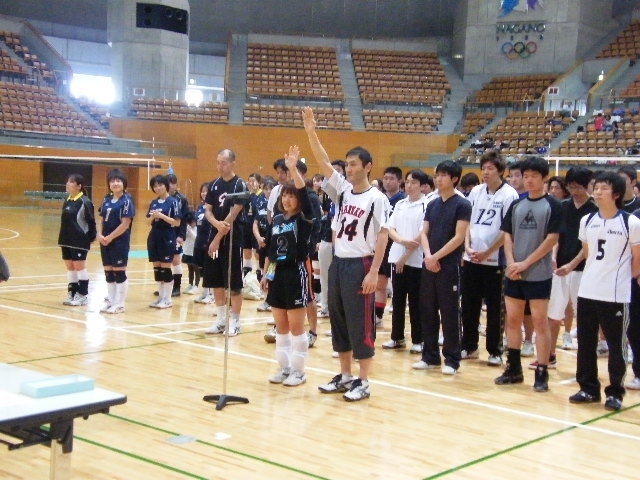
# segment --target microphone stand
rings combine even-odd
[[[233,258],[233,234],[234,226],[232,225],[229,234],[229,251],[227,275],[226,303],[225,320],[225,330],[224,335],[225,339],[224,350],[222,394],[204,395],[203,400],[210,403],[216,403],[216,410],[222,410],[227,404],[234,403],[240,403],[245,404],[249,403],[248,398],[237,396],[227,395],[227,377],[228,355],[229,329],[230,323],[231,301],[231,269]]]

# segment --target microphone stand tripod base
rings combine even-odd
[[[223,394],[218,395],[207,395],[203,397],[204,401],[212,403],[216,403],[216,410],[221,410],[228,404],[234,403],[249,404],[249,399],[242,397]]]

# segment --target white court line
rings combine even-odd
[[[485,403],[459,397],[432,392],[390,383],[382,381],[370,380],[372,384],[449,401],[524,417],[535,420],[548,422],[561,425],[566,428],[572,427],[630,440],[640,441],[640,436],[631,435],[591,426],[514,409]],[[218,352],[224,352],[224,348],[178,339],[168,339],[162,335],[145,333],[124,327],[109,326],[105,324],[106,329],[122,332],[153,339]],[[1,308],[23,313],[27,313],[44,317],[77,323],[87,324],[87,320],[74,319],[58,315],[48,314],[22,308],[0,305]],[[268,359],[264,357],[246,353],[229,350],[229,354],[244,358],[275,363],[275,359]],[[335,371],[309,367],[306,369],[318,373],[331,374]],[[85,352],[89,354],[93,352]]]
[[[17,231],[9,229],[4,228],[0,228],[0,231],[6,231],[11,233],[12,235],[13,236],[0,238],[0,240],[4,241],[5,240],[11,240],[19,237],[20,235],[21,234]]]

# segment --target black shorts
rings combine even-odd
[[[308,268],[305,262],[297,262],[297,263],[284,266],[279,264],[276,268],[274,279],[269,282],[269,287],[266,301],[271,307],[289,310],[306,307],[312,299],[310,285]]]
[[[183,254],[181,260],[182,263],[185,264],[190,265],[194,265],[194,259],[193,255],[191,255]]]
[[[541,281],[532,281],[514,280],[506,279],[504,291],[504,295],[517,299],[524,300],[528,300],[549,299],[551,293],[552,279],[551,278]]]
[[[103,267],[126,267],[128,263],[128,258],[130,247],[129,239],[118,237],[107,246],[101,245],[100,248]]]
[[[149,234],[147,241],[148,258],[150,262],[172,263],[175,251],[176,239],[176,232],[172,229],[152,229]]]
[[[214,259],[207,255],[205,256],[202,276],[204,288],[229,288],[228,278],[229,252],[228,246],[222,245],[218,251],[218,256]],[[242,290],[243,286],[242,267],[242,247],[234,245],[231,264],[231,273],[230,290]]]
[[[206,259],[204,258],[208,256],[206,249],[202,248],[194,248],[193,259],[193,263],[199,267],[203,268],[205,260]]]
[[[61,247],[62,255],[62,259],[65,260],[78,261],[82,261],[86,260],[88,254],[88,250],[70,247]]]
[[[242,245],[242,249],[258,249],[258,244],[252,230],[253,226],[253,221],[249,222],[243,226]]]

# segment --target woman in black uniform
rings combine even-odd
[[[265,273],[261,281],[262,288],[268,291],[266,301],[271,307],[276,326],[276,357],[280,367],[279,371],[268,380],[272,383],[281,383],[287,386],[297,386],[306,382],[305,365],[309,344],[304,325],[306,314],[306,307],[313,297],[310,291],[309,273],[306,264],[309,253],[309,242],[313,227],[311,207],[304,179],[296,167],[300,154],[298,146],[292,146],[285,158],[286,165],[294,182],[284,184],[281,189],[278,208],[281,213],[275,216],[265,239],[267,255],[265,262]]]
[[[86,194],[83,175],[78,174],[70,174],[66,183],[66,191],[69,195],[63,204],[58,244],[62,250],[62,257],[67,270],[68,288],[68,295],[63,304],[73,306],[81,306],[87,304],[89,276],[86,267],[86,260],[91,244],[96,238],[96,225],[93,204]]]

